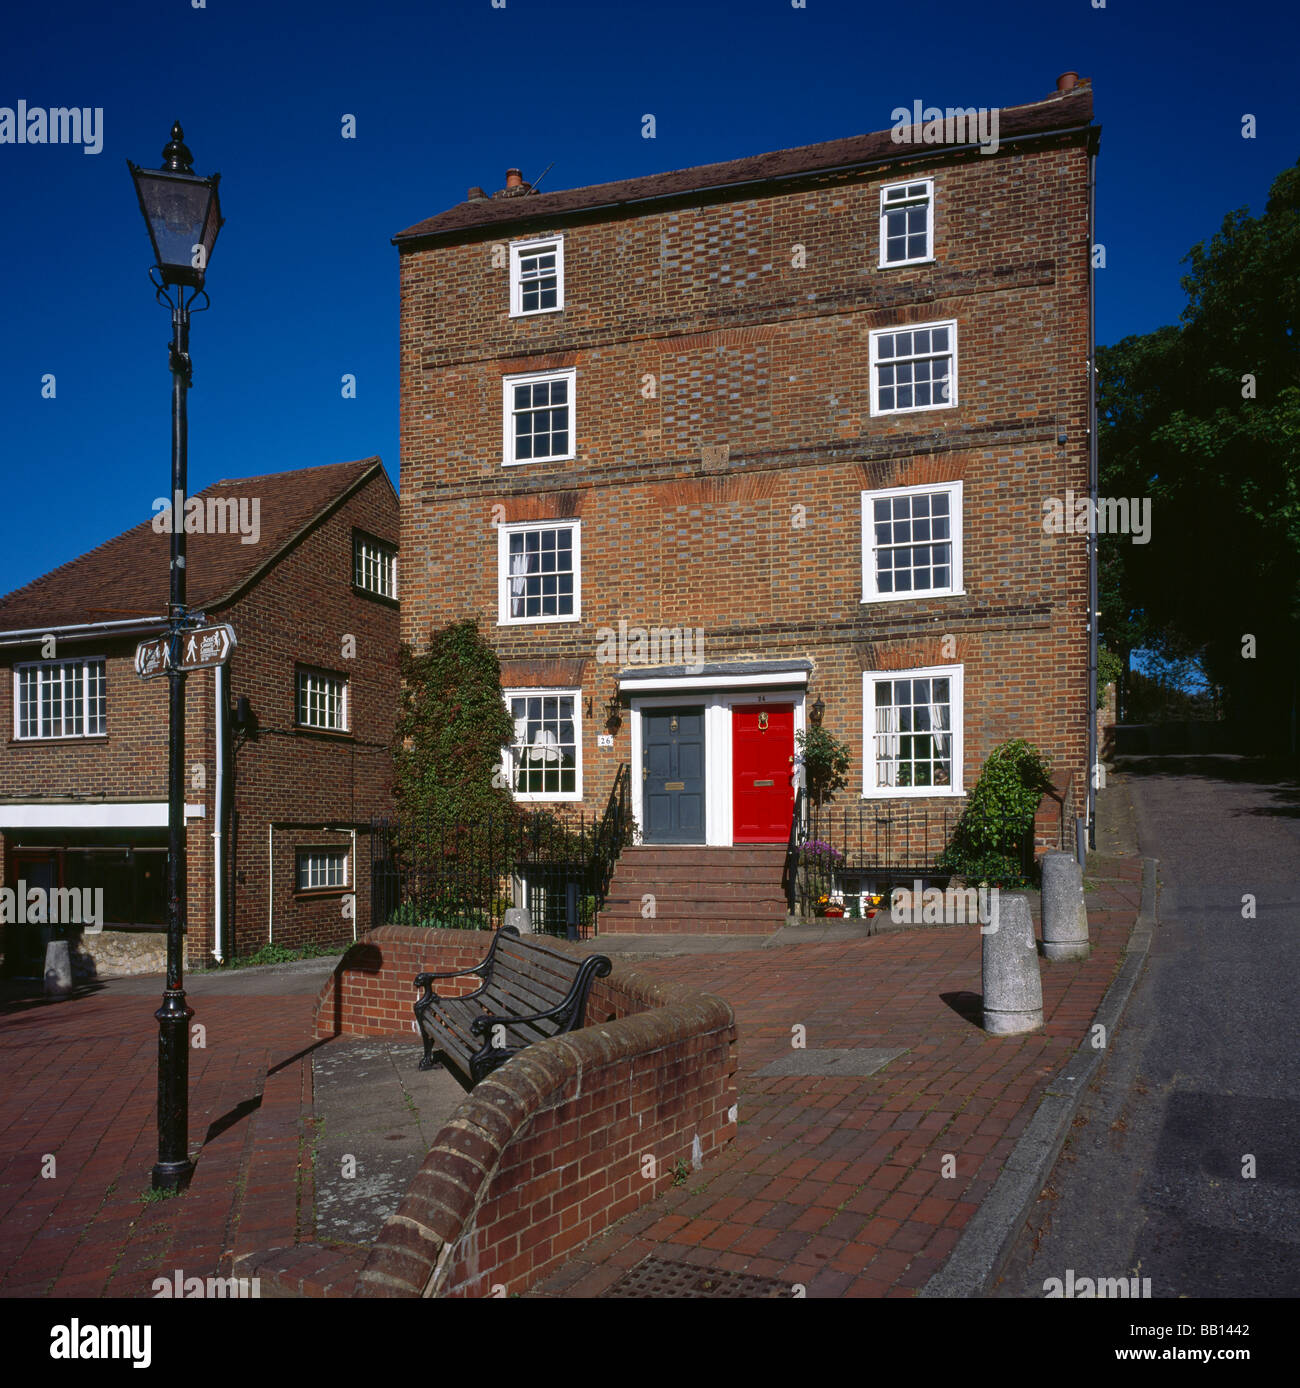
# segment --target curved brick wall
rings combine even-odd
[[[585,1029],[533,1045],[473,1089],[440,1133],[398,1210],[386,1223],[360,1272],[354,1296],[500,1296],[525,1290],[598,1232],[671,1186],[675,1164],[705,1161],[736,1134],[735,1021],[726,1001],[615,963],[610,977],[593,984]],[[386,926],[371,932],[350,950],[323,991],[317,1013],[317,1035],[409,1033],[416,972],[464,968],[484,957],[489,934]],[[599,940],[577,944],[548,941],[580,958],[599,949]]]

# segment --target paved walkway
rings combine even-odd
[[[912,1295],[947,1256],[1033,1112],[1047,1082],[1080,1043],[1119,961],[1140,901],[1140,859],[1113,859],[1114,876],[1087,896],[1095,951],[1085,964],[1043,965],[1046,1030],[1026,1037],[990,1039],[978,1028],[981,936],[971,925],[655,960],[653,970],[726,997],[736,1008],[740,1037],[740,1136],[708,1169],[607,1232],[544,1282],[538,1295],[598,1295],[646,1255],[804,1284],[809,1296]],[[9,999],[0,1009],[0,1296],[151,1295],[154,1277],[222,1275],[232,1254],[315,1236],[311,1167],[312,1058],[325,1044],[310,1040],[312,1003],[329,960],[302,969],[193,979],[192,996],[206,1044],[191,1054],[191,1149],[200,1155],[194,1181],[183,1198],[145,1201],[155,1149],[156,979],[119,981],[61,1003]],[[793,1052],[794,1027],[803,1027],[807,1059],[819,1050],[882,1047],[905,1050],[875,1075],[764,1076],[758,1072]]]
[[[118,980],[63,1001],[23,1000],[9,984],[0,1019],[0,1296],[151,1296],[155,1276],[216,1276],[241,1235],[260,1245],[266,1235],[292,1234],[298,1225],[298,1119],[303,1100],[310,1107],[310,1018],[322,975],[319,967],[280,974],[269,997],[265,978],[218,980],[196,977],[191,995],[205,1045],[190,1050],[190,1147],[200,1155],[194,1180],[183,1197],[145,1201],[156,1151],[156,1064],[160,978]],[[241,986],[251,995],[233,995],[213,990]],[[254,1115],[262,1119],[254,1142]]]
[[[740,1039],[738,1139],[708,1169],[608,1231],[538,1286],[534,1295],[598,1296],[646,1256],[801,1283],[809,1296],[910,1296],[938,1269],[993,1182],[1053,1074],[1076,1051],[1118,966],[1140,902],[1140,860],[1114,862],[1119,877],[1087,893],[1093,953],[1083,964],[1041,964],[1046,1028],[1023,1038],[988,1038],[978,1026],[982,939],[977,926],[922,929],[840,944],[796,946],[756,953],[655,961],[655,972],[724,996],[736,1007]],[[807,1049],[908,1048],[873,1076],[762,1076],[769,1064],[791,1054],[793,1027],[804,1027]]]

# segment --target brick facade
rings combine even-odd
[[[545,214],[546,196],[518,198],[483,226],[438,231],[439,218],[398,238],[402,259],[403,639],[423,642],[432,627],[474,615],[501,656],[505,686],[581,689],[582,810],[600,810],[619,764],[636,761],[628,711],[610,749],[596,745],[621,667],[598,658],[602,630],[631,626],[702,630],[706,662],[812,661],[807,688],[791,685],[801,727],[804,697],[824,700],[824,727],[854,749],[849,798],[857,802],[872,731],[864,716],[863,672],[961,665],[964,678],[962,781],[968,790],[993,746],[1023,736],[1047,752],[1071,817],[1084,809],[1088,724],[1088,537],[1044,533],[1043,499],[1089,492],[1090,240],[1089,177],[1095,125],[1005,142],[994,156],[895,146],[893,162],[741,190],[688,193],[631,205]],[[862,491],[960,480],[963,484],[964,592],[951,596],[863,602]],[[497,523],[566,518],[581,520],[581,619],[534,626],[498,625]],[[957,323],[956,407],[872,416],[870,331],[940,321]],[[503,466],[502,376],[575,368],[575,459]],[[880,188],[913,178],[933,179],[933,263],[879,268]],[[508,242],[562,235],[565,307],[559,312],[510,317]],[[473,222],[473,203],[444,215]],[[725,824],[708,841],[730,842]]]
[[[254,722],[248,732],[229,734],[226,781],[229,816],[224,828],[227,866],[225,957],[253,953],[270,938],[286,946],[346,944],[370,924],[368,820],[391,809],[391,741],[396,711],[398,604],[360,591],[353,586],[353,529],[396,545],[398,506],[390,483],[379,465],[339,477],[336,499],[282,549],[237,556],[256,570],[226,601],[205,607],[209,621],[231,623],[239,640],[226,669],[227,717],[233,719],[238,699],[248,698]],[[57,642],[57,659],[105,656],[107,732],[103,737],[18,741],[13,666],[42,659],[41,643],[5,646],[0,666],[0,800],[8,817],[0,841],[0,883],[12,885],[35,858],[54,857],[66,885],[73,883],[83,849],[152,851],[160,877],[165,873],[166,825],[140,829],[131,804],[167,800],[168,680],[138,678],[132,661],[140,632],[127,636],[72,635]],[[187,956],[191,968],[212,962],[216,793],[216,674],[210,670],[191,673],[186,680]],[[348,677],[349,734],[311,733],[295,727],[295,668],[299,663]],[[351,858],[347,888],[305,894],[296,890],[296,847],[345,847]],[[79,820],[104,804],[112,807],[120,828],[85,830]],[[38,811],[51,822],[38,828],[13,826]],[[268,882],[268,848],[274,852],[274,888]],[[192,560],[191,592],[203,577]],[[93,937],[83,937],[78,948],[93,949]],[[238,549],[238,536],[221,537]]]

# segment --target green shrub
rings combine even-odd
[[[1040,751],[1021,738],[999,745],[987,758],[957,826],[953,839],[936,864],[941,872],[959,875],[974,883],[986,882],[995,887],[1015,887],[1027,884],[1022,864],[1022,844],[1031,827],[1043,794],[1050,785],[1048,764]]]
[[[847,785],[847,773],[851,764],[851,756],[849,747],[819,726],[810,726],[795,733],[795,738],[803,764],[808,794],[814,804],[819,806],[832,800],[835,792]]]

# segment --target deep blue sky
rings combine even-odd
[[[1179,259],[1239,205],[1260,212],[1272,178],[1300,154],[1294,78],[1299,26],[1291,0],[1244,6],[1157,0],[1007,0],[995,6],[937,0],[911,6],[866,0],[698,0],[510,0],[502,11],[486,0],[209,0],[203,10],[184,0],[9,6],[0,51],[0,105],[104,107],[104,150],[0,144],[0,593],[7,592],[151,515],[151,500],[167,491],[169,451],[168,315],[153,303],[148,242],[124,161],[156,166],[172,119],[181,118],[198,172],[220,171],[226,221],[208,277],[213,309],[193,321],[190,480],[193,491],[218,480],[379,454],[398,481],[397,253],[388,240],[398,230],[461,200],[470,184],[499,188],[510,165],[532,180],[553,160],[544,188],[578,186],[887,128],[898,104],[1007,106],[1044,97],[1067,68],[1092,78],[1102,134],[1098,215],[1109,264],[1099,278],[1098,339],[1102,344],[1176,320],[1183,306]],[[342,373],[357,375],[358,399],[340,398]],[[1258,139],[1241,139],[1242,113],[1257,115]],[[340,138],[342,114],[356,115],[358,139]],[[57,399],[41,399],[41,376],[56,374]],[[656,115],[657,139],[641,138],[641,116]]]

